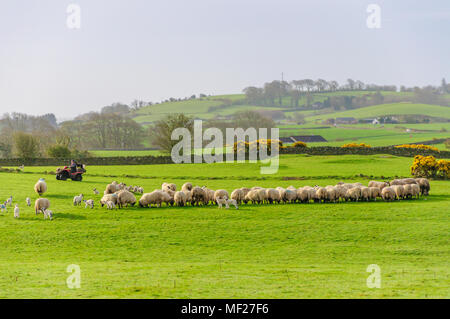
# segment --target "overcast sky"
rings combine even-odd
[[[334,0],[163,0],[71,0],[0,0],[0,113],[16,111],[37,114],[54,112],[61,120],[117,102],[130,103],[134,98],[151,101],[202,93],[209,94],[240,93],[243,88],[280,78],[283,71],[286,80],[306,78],[336,80],[341,83],[350,77],[368,83],[405,85],[410,86],[431,84],[438,85],[444,76],[450,83],[450,1],[398,0],[394,1]],[[381,9],[381,29],[371,29],[366,26],[367,5],[377,3]],[[67,6],[73,2],[81,7],[81,29],[67,28]]]

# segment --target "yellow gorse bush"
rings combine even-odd
[[[240,141],[234,143],[234,152],[241,152],[245,150],[245,152],[249,152],[251,150],[255,150],[255,148],[258,152],[261,148],[265,148],[268,152],[272,152],[272,147],[280,148],[283,147],[283,143],[280,140],[276,139],[258,139],[258,140],[250,142]]]
[[[440,177],[446,179],[450,178],[450,161],[442,160],[437,161],[434,156],[429,156],[415,155],[413,163],[410,169],[413,176],[420,177]]]
[[[434,151],[439,152],[439,149],[435,147],[427,145],[419,144],[405,144],[396,146],[394,147],[398,148],[406,148],[417,149],[430,150]]]
[[[372,147],[368,144],[362,143],[359,144],[355,143],[347,143],[349,144],[345,144],[340,147],[345,148],[370,148]]]
[[[307,146],[307,144],[306,143],[301,141],[299,141],[295,142],[292,146],[292,147],[301,148],[306,148]]]

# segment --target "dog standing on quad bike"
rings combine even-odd
[[[62,180],[64,181],[70,178],[74,181],[82,181],[82,175],[86,172],[85,167],[86,166],[82,164],[78,164],[75,160],[71,160],[71,162],[70,166],[66,166],[63,168],[58,168],[56,171],[56,179],[58,180]]]

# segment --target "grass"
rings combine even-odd
[[[54,221],[45,221],[24,205],[25,197],[37,198],[31,189],[42,171],[55,168],[25,167],[25,173],[0,173],[4,186],[0,190],[0,198],[14,197],[21,207],[21,219],[13,219],[11,210],[0,215],[0,297],[5,298],[304,298],[446,298],[450,297],[449,282],[449,217],[447,211],[450,187],[447,181],[432,181],[429,199],[389,203],[381,202],[328,204],[242,205],[239,210],[220,210],[215,207],[169,207],[147,209],[129,208],[111,212],[96,206],[93,210],[71,206],[73,195],[83,193],[99,202],[100,195],[92,195],[91,188],[103,189],[112,179],[143,186],[147,192],[159,187],[163,181],[174,181],[178,186],[188,180],[195,184],[231,190],[243,186],[328,185],[344,180],[367,182],[366,178],[355,177],[360,173],[368,175],[407,176],[412,159],[389,156],[309,156],[287,155],[281,158],[279,173],[265,177],[259,174],[259,164],[195,164],[140,166],[89,167],[83,183],[56,181],[53,176],[46,176],[49,190],[44,196],[50,199],[55,217]],[[382,272],[382,289],[369,289],[366,285],[368,264],[379,264]],[[68,289],[66,266],[77,263],[81,268],[81,289]],[[286,177],[302,177],[306,180],[286,180]]]
[[[393,104],[384,104],[371,106],[350,110],[307,117],[304,119],[309,122],[313,122],[319,120],[325,120],[329,118],[345,117],[364,118],[376,117],[390,115],[403,115],[407,114],[416,115],[423,115],[441,118],[450,119],[450,108],[444,106],[420,104],[408,103],[395,103]]]

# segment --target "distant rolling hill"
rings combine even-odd
[[[320,120],[325,120],[330,118],[347,117],[353,117],[357,119],[393,115],[422,115],[440,118],[450,119],[450,107],[440,106],[436,105],[405,103],[382,104],[359,108],[350,110],[331,113],[319,114],[321,115],[308,116],[304,119],[308,122],[312,122]]]

